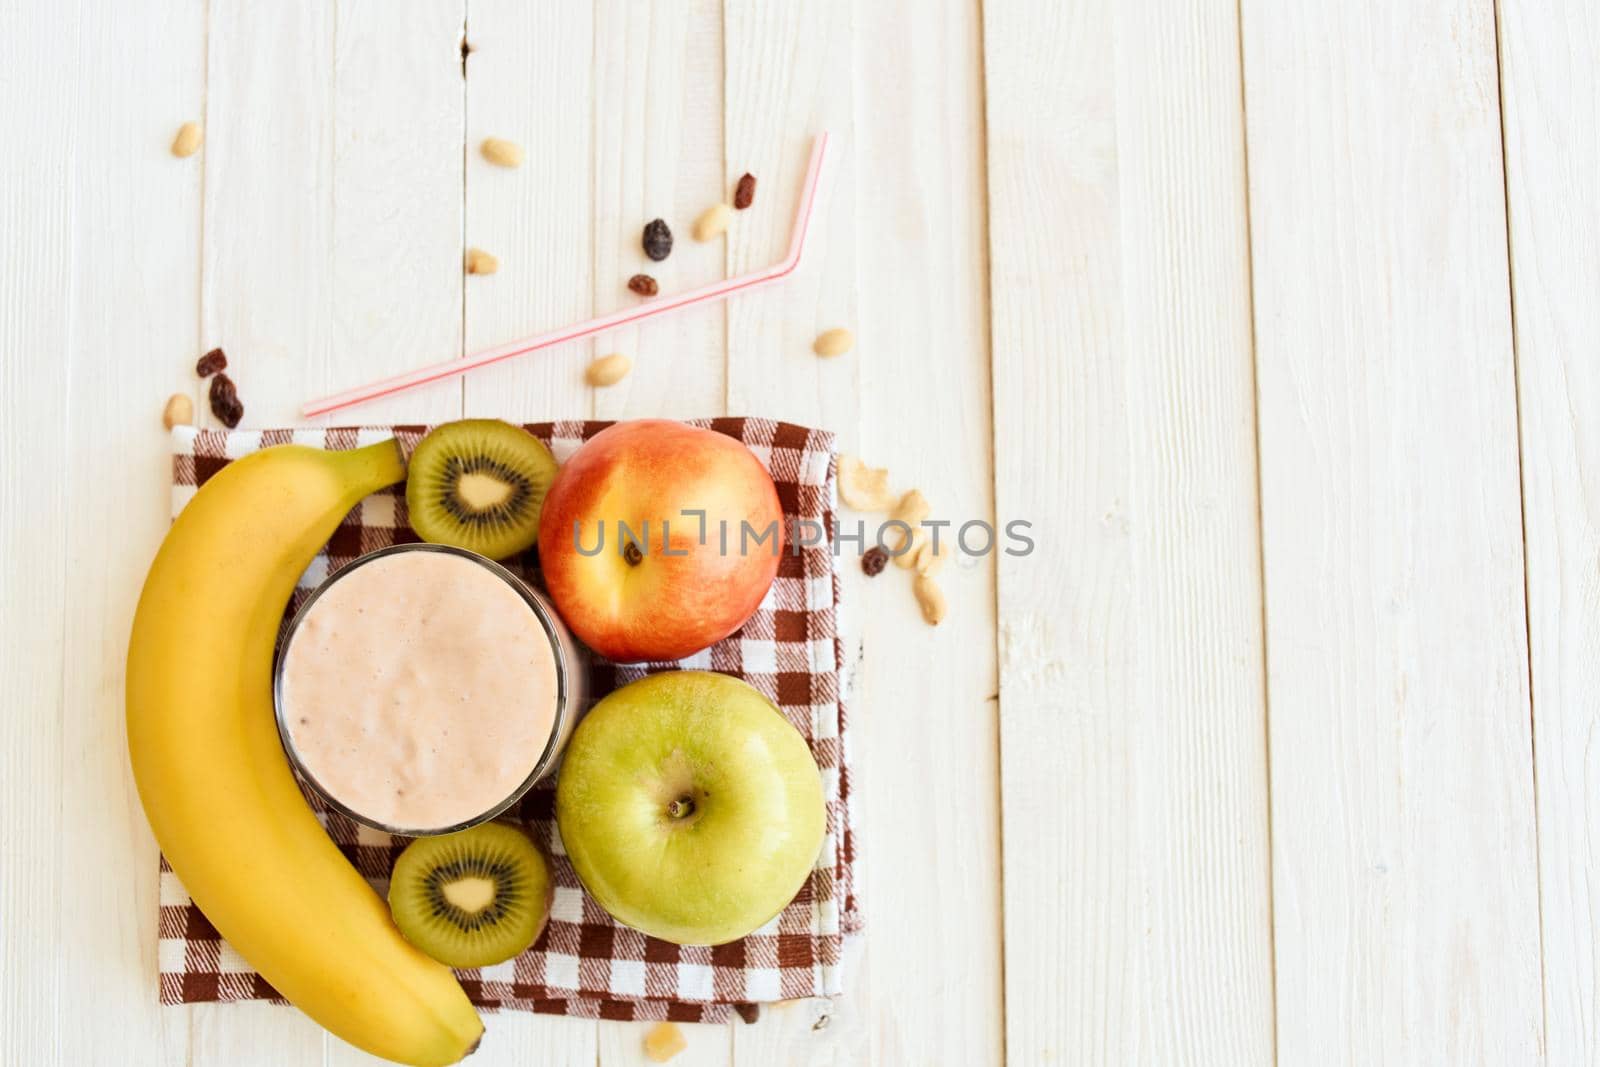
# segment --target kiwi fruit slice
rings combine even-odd
[[[391,873],[388,896],[392,917],[405,938],[429,956],[452,967],[482,967],[502,962],[524,952],[535,941],[547,923],[554,887],[544,855],[522,830],[501,822],[488,822],[458,833],[414,839],[400,855]]]
[[[440,425],[423,437],[411,455],[408,466],[406,497],[411,526],[422,540],[467,549],[493,559],[507,558],[530,548],[537,540],[540,513],[546,493],[557,471],[557,463],[545,445],[521,428],[496,419],[470,419]]]

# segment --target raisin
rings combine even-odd
[[[870,549],[862,556],[861,563],[863,572],[869,577],[874,577],[884,570],[889,559],[889,553],[883,545],[876,545]]]
[[[205,378],[214,373],[224,370],[227,366],[227,359],[222,348],[218,347],[212,349],[199,359],[196,366],[196,372],[199,377]]]
[[[211,409],[214,415],[229,429],[235,428],[242,418],[244,407],[238,398],[234,382],[224,373],[218,372],[212,380],[209,395]]]
[[[673,244],[673,235],[663,219],[657,218],[648,223],[644,228],[642,242],[644,252],[653,261],[662,261],[671,253]]]
[[[627,288],[636,294],[647,297],[656,296],[659,290],[657,281],[651,276],[643,273],[632,276],[627,283]]]
[[[745,173],[738,180],[734,194],[733,205],[736,209],[741,210],[748,208],[753,201],[756,183],[755,177],[749,173]]]

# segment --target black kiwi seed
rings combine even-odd
[[[468,549],[497,560],[525,551],[536,542],[542,502],[558,466],[544,444],[520,428],[495,419],[472,419],[440,425],[423,437],[409,460],[406,495],[410,524],[422,540]]]

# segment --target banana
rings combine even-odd
[[[141,800],[160,846],[191,896],[215,927],[281,994],[334,1034],[375,1055],[418,1067],[455,1063],[476,1047],[484,1027],[453,974],[402,939],[384,903],[332,843],[301,794],[279,743],[271,697],[271,675],[278,624],[298,578],[347,512],[364,496],[405,476],[397,443],[389,441],[346,453],[289,445],[270,448],[233,462],[204,484],[173,524],[149,572],[134,618],[127,668],[127,725],[131,761]]]

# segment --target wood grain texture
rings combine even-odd
[[[724,277],[723,241],[697,243],[691,236],[692,222],[704,208],[729,195],[723,188],[722,4],[717,0],[609,1],[595,5],[594,137],[594,310],[601,314],[644,301],[625,287],[630,276],[645,272],[656,279],[662,295],[672,295]],[[593,338],[595,354],[621,352],[635,361],[632,373],[615,387],[593,390],[592,413],[598,417],[702,417],[724,413],[726,354],[724,305],[712,304],[639,326],[626,327]],[[642,251],[642,228],[658,216],[666,221],[676,237],[670,257],[651,262]]]
[[[460,354],[463,341],[463,249],[465,96],[460,49],[466,11],[464,0],[338,0],[333,56],[332,241],[330,249],[332,387],[351,386]],[[461,416],[461,383],[441,383],[332,416],[334,421],[372,423],[440,421]]]
[[[864,648],[852,704],[867,936],[865,969],[846,974],[849,994],[820,1036],[837,1043],[836,1064],[861,1062],[848,1041],[869,1039],[872,1063],[993,1064],[1002,1057],[1000,885],[988,872],[1000,869],[993,559],[950,563],[938,579],[950,603],[948,618],[935,629],[923,622],[905,571],[893,567],[866,581],[855,558],[860,548],[843,548],[846,610],[859,620]],[[824,299],[805,333],[780,353],[823,377],[854,371],[860,433],[843,447],[890,471],[897,489],[922,489],[949,540],[962,522],[993,519],[989,370],[982,67],[979,8],[970,2],[863,4],[855,12],[856,131],[840,161],[830,224],[854,224],[859,292],[855,320],[830,316]],[[856,348],[843,356],[821,360],[809,349],[817,331],[842,324],[856,330]],[[843,77],[845,29],[835,25],[836,44],[816,46],[828,59],[819,77],[824,85]],[[841,271],[829,244],[820,269],[833,278]],[[865,518],[872,539],[881,518],[844,512],[843,522]]]
[[[801,5],[724,5],[724,172],[717,196],[731,197],[734,182],[747,171],[759,178],[756,205],[736,215],[725,238],[726,274],[735,276],[770,265],[785,255],[813,137],[825,129],[833,135],[830,168],[834,176],[820,195],[801,268],[780,285],[727,302],[727,411],[733,415],[753,414],[840,429],[856,425],[854,360],[819,361],[809,345],[819,331],[855,318],[857,257],[853,128],[854,94],[848,59],[853,45],[850,6],[842,0],[822,0]]]
[[[62,484],[72,487],[62,602],[66,614],[62,648],[71,659],[62,674],[59,873],[56,983],[65,991],[57,1024],[57,1051],[62,1064],[125,1062],[131,1047],[145,1063],[183,1063],[188,1055],[188,1026],[183,1014],[155,1011],[157,852],[133,785],[127,754],[123,681],[128,638],[146,567],[166,531],[171,464],[160,412],[169,393],[197,393],[202,154],[181,160],[170,155],[169,142],[182,121],[204,118],[205,6],[195,0],[168,0],[136,9],[85,11],[71,68],[104,72],[96,93],[76,102],[69,125],[79,140],[70,182],[73,232],[69,293],[68,410],[50,438],[62,452]],[[79,1025],[85,1005],[92,1005],[94,1025]],[[37,465],[41,454],[37,443],[24,451]],[[129,52],[149,57],[145,63],[124,63]],[[117,533],[107,541],[108,516]]]
[[[1273,1061],[1262,665],[1243,144],[1236,20],[1231,6],[1194,3],[1177,19],[1168,4],[1065,6],[986,4],[997,514],[1032,521],[1037,554],[1000,559],[1002,778],[1006,849],[1007,1053],[1012,1062],[1245,1064]]]
[[[1479,0],[1420,6],[1247,1],[1243,6],[1258,372],[1269,691],[1278,1039],[1280,1062],[1541,1063],[1539,930],[1517,437],[1492,6]]]
[[[593,236],[593,12],[590,4],[526,4],[513,0],[469,0],[467,21],[466,142],[466,243],[500,257],[499,273],[467,278],[465,334],[469,352],[589,318],[595,312]],[[527,421],[568,417],[590,411],[590,391],[582,378],[593,349],[592,340],[557,347],[476,372],[462,381],[466,415]],[[480,147],[486,137],[510,138],[525,149],[525,162],[514,170],[492,165],[481,156]]]
[[[299,403],[342,382],[334,359],[335,68],[338,6],[242,6],[212,0],[208,14],[206,107],[201,255],[200,349],[223,346],[245,410],[244,427],[296,424]],[[336,1041],[302,1013],[273,1005],[200,1004],[181,1009],[191,1020],[190,1060],[195,1067],[324,1062],[325,1045]],[[195,406],[198,426],[220,426],[203,400]]]
[[[592,209],[593,15],[589,4],[525,4],[511,0],[468,0],[465,100],[466,245],[486,249],[501,259],[498,274],[466,277],[465,345],[468,352],[589,317],[593,310],[593,254],[589,221]],[[517,422],[569,417],[589,411],[589,391],[581,377],[592,346],[586,342],[552,349],[477,372],[461,382],[466,417],[501,417]],[[600,1064],[596,1022],[507,1011],[488,1018],[485,1043],[472,1059],[496,1067],[538,1062],[579,1067]],[[525,162],[515,170],[492,165],[481,156],[481,141],[490,136],[511,139],[525,148]]]
[[[65,857],[59,855],[64,796],[61,775],[66,614],[62,596],[71,489],[57,471],[34,461],[41,448],[64,432],[70,407],[69,352],[74,326],[65,310],[73,270],[72,173],[81,142],[70,130],[62,140],[65,110],[51,72],[75,63],[74,40],[85,17],[75,3],[46,8],[11,7],[0,15],[0,77],[8,104],[0,113],[0,134],[8,148],[0,154],[0,220],[9,246],[0,275],[0,389],[9,415],[0,426],[0,548],[7,562],[0,574],[6,625],[0,648],[0,694],[11,713],[0,718],[0,800],[5,812],[4,860],[0,872],[0,1058],[9,1063],[60,1064],[60,991],[48,962],[56,953],[61,908],[56,889]],[[10,147],[52,143],[56,150],[45,155]]]
[[[851,4],[829,0],[801,5],[723,4],[724,166],[714,195],[730,200],[736,180],[747,171],[758,179],[753,206],[735,213],[726,237],[710,243],[725,252],[724,272],[735,276],[776,262],[785,252],[814,135],[829,130],[832,162],[819,200],[801,268],[779,286],[732,300],[725,307],[727,327],[726,408],[729,414],[782,418],[839,431],[843,448],[856,441],[858,362],[853,355],[825,364],[810,353],[810,340],[824,325],[851,324],[856,311],[858,246],[854,209],[855,161]],[[846,975],[847,994],[833,1009],[828,1026],[813,1030],[819,1011],[807,1003],[766,1010],[757,1026],[735,1025],[732,1034],[734,1061],[741,1066],[872,1062],[863,991],[871,983],[859,967]],[[858,647],[861,632],[842,622],[847,649]],[[864,719],[854,719],[858,738]]]
[[[459,51],[466,9],[463,0],[338,0],[333,48],[332,121],[332,242],[329,248],[333,387],[355,384],[460,353],[462,341],[465,92]],[[326,419],[340,423],[437,422],[461,417],[461,384],[450,381],[384,400]],[[323,1061],[330,1066],[376,1065],[383,1062],[329,1035]],[[498,1031],[484,1040],[483,1064],[512,1063],[501,1045],[506,1035]]]
[[[673,294],[723,277],[722,242],[699,244],[690,237],[692,219],[719,196],[722,172],[722,4],[716,0],[604,0],[594,6],[593,143],[592,193],[593,309],[597,315],[643,300],[626,289],[627,278],[642,272],[656,278],[662,294]],[[700,417],[723,414],[726,355],[723,306],[713,304],[656,322],[596,335],[591,344],[596,356],[620,351],[634,361],[632,373],[610,388],[589,389],[587,412],[597,418]],[[603,1067],[649,1067],[644,1041],[655,1024],[602,1021],[597,1025],[597,1063]],[[732,1061],[731,1029],[724,1025],[682,1025],[687,1047],[671,1061],[684,1067],[727,1067]],[[642,249],[642,227],[657,216],[666,220],[675,237],[672,255],[660,262],[648,260]]]
[[[1600,239],[1600,16],[1580,0],[1501,0],[1477,0],[1416,4],[1129,0],[754,4],[705,0],[541,4],[469,0],[269,6],[166,0],[123,12],[68,2],[0,13],[0,219],[12,253],[0,262],[0,558],[0,695],[0,795],[8,829],[0,885],[0,1062],[36,1064],[371,1064],[293,1010],[264,1004],[156,1007],[153,844],[127,774],[120,691],[128,619],[166,515],[165,395],[193,388],[201,423],[214,425],[191,363],[214,343],[233,359],[249,427],[292,422],[305,397],[633,303],[625,278],[647,270],[667,293],[771,262],[782,251],[812,134],[835,134],[832,182],[801,274],[768,292],[538,355],[337,417],[341,421],[762,414],[816,423],[933,500],[936,517],[1032,519],[1038,553],[948,568],[949,620],[924,627],[898,570],[869,581],[844,561],[867,940],[852,946],[844,998],[767,1009],[757,1026],[693,1027],[681,1063],[753,1066],[919,1063],[1431,1063],[1600,1064],[1600,718]],[[500,1013],[473,1064],[639,1064],[646,1026]],[[689,226],[747,170],[759,177],[756,203],[717,242],[694,243]],[[581,380],[596,350],[629,353],[634,375],[606,392]],[[659,214],[679,236],[665,264],[640,255],[639,227]],[[521,169],[493,168],[477,152],[490,134],[525,146]],[[206,147],[181,162],[166,147],[184,119],[204,120]],[[853,353],[819,361],[811,339],[840,324],[858,335]],[[500,257],[496,276],[464,277],[465,246]],[[1004,928],[996,781],[1004,757]]]
[[[1600,1065],[1600,700],[1600,467],[1600,228],[1600,10],[1588,3],[1511,0],[1499,6],[1502,103],[1514,320],[1521,416],[1521,458],[1542,906],[1546,1056],[1551,1064]]]

